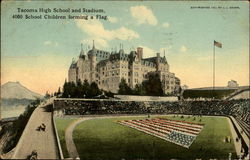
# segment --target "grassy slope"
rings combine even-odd
[[[205,126],[196,140],[189,149],[184,148],[153,136],[149,135],[128,127],[115,123],[115,120],[122,119],[136,119],[134,118],[123,118],[103,119],[99,119],[86,121],[77,126],[73,134],[79,154],[81,159],[123,159],[121,158],[130,159],[140,158],[153,159],[180,158],[184,159],[197,158],[227,158],[229,152],[233,153],[233,157],[235,157],[235,152],[233,143],[226,143],[222,140],[227,136],[231,136],[227,119],[225,118],[218,118],[202,117],[202,123],[205,123]],[[188,121],[193,121],[193,118],[184,119]],[[178,116],[173,119],[180,119]],[[198,122],[199,119],[195,120]],[[202,150],[200,150],[202,145]]]
[[[69,125],[71,123],[75,120],[77,119],[75,118],[56,118],[55,121],[57,128],[58,134],[60,141],[60,142],[62,149],[64,157],[64,158],[68,158],[69,157],[68,152],[66,147],[65,136],[65,131],[66,129]]]

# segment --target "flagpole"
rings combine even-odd
[[[215,82],[215,44],[213,44],[213,96],[214,96]]]

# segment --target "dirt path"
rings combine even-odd
[[[65,131],[65,138],[67,150],[69,154],[70,159],[71,158],[75,158],[79,157],[79,155],[76,148],[75,144],[73,140],[73,132],[75,127],[82,122],[89,119],[94,119],[90,117],[87,118],[80,118],[74,121],[69,125]]]

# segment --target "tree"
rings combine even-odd
[[[62,94],[61,93],[61,88],[59,86],[57,94],[58,95]]]
[[[162,85],[160,79],[160,77],[158,73],[149,73],[148,76],[148,80],[143,81],[142,84],[143,88],[144,88],[147,95],[154,96],[162,96],[164,92],[163,93]]]
[[[125,95],[127,95],[132,94],[132,90],[128,85],[126,82],[127,81],[123,78],[122,78],[120,83],[119,86],[118,94]]]
[[[85,79],[83,83],[83,87],[82,85],[83,89],[83,98],[87,97],[87,95],[89,95],[90,90],[90,86],[87,80]]]
[[[90,98],[94,98],[93,97],[103,94],[102,93],[99,88],[97,84],[94,82],[93,81],[90,85],[90,90],[88,95],[86,95]]]
[[[73,82],[65,82],[63,86],[63,90],[62,97],[67,98],[92,98],[94,97],[102,94],[102,92],[99,88],[97,84],[94,82],[93,82],[89,85],[88,81],[86,80],[84,80],[83,84],[79,79],[76,84]]]
[[[75,93],[75,97],[79,98],[83,98],[84,96],[84,90],[83,85],[80,80],[78,80],[76,86]]]
[[[74,98],[77,97],[77,88],[75,82],[69,82],[69,93],[70,97]]]
[[[63,92],[62,97],[64,98],[68,98],[69,96],[69,86],[68,81],[67,83],[65,79],[65,82],[63,86]]]
[[[46,99],[50,97],[50,95],[47,90],[46,93],[44,97]]]
[[[138,95],[146,95],[146,93],[145,89],[142,84],[136,84],[136,85],[133,91],[133,94]]]
[[[63,86],[63,92],[62,97],[65,98],[76,97],[76,86],[74,82],[66,82],[66,80]]]
[[[108,91],[104,91],[105,95],[105,96],[109,97],[114,98],[114,93],[113,93],[110,91],[106,92]]]

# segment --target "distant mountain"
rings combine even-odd
[[[1,98],[4,99],[27,99],[34,100],[38,98],[43,98],[43,96],[28,89],[18,82],[7,82],[1,86]]]

